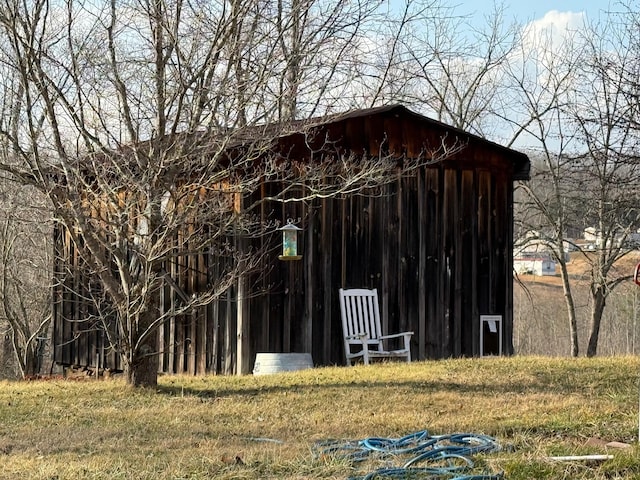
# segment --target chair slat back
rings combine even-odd
[[[382,335],[381,330],[377,291],[376,289],[340,289],[340,303],[343,328],[345,337],[364,334],[368,335],[370,339],[375,340]]]

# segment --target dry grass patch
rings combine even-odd
[[[504,449],[500,452],[480,457],[480,464],[511,479],[550,478],[640,478],[640,461],[635,441],[637,435],[639,358],[631,357],[588,359],[555,359],[531,357],[470,359],[319,369],[257,377],[161,377],[157,391],[133,391],[120,381],[54,382],[0,382],[0,478],[65,479],[206,479],[210,478],[341,479],[368,472],[372,465],[353,465],[339,458],[314,455],[314,443],[328,439],[360,439],[371,436],[397,437],[426,428],[435,435],[465,431],[495,436]],[[597,464],[549,462],[546,457],[553,455],[604,453],[602,448],[584,445],[590,437],[633,443],[631,450],[606,450],[616,456],[613,460]]]

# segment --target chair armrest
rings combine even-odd
[[[363,341],[368,339],[369,338],[368,334],[364,333],[359,333],[361,334],[357,334],[345,337],[345,340],[351,341],[353,340],[362,342]]]
[[[410,336],[414,334],[414,332],[410,331],[406,332],[403,332],[395,334],[385,335],[378,337],[381,339],[388,339],[404,337]]]

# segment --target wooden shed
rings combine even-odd
[[[279,205],[263,210],[277,220],[300,219],[302,260],[282,262],[275,253],[266,263],[258,280],[241,279],[243,286],[229,289],[224,298],[187,316],[173,317],[160,328],[160,370],[169,373],[251,373],[257,352],[291,352],[310,353],[316,365],[344,364],[338,296],[338,288],[365,287],[378,289],[384,326],[388,331],[413,330],[412,349],[414,360],[480,355],[480,343],[481,315],[502,319],[501,353],[513,353],[513,181],[529,179],[529,159],[525,155],[415,113],[402,106],[389,106],[352,112],[301,123],[294,133],[282,134],[274,148],[305,159],[314,147],[304,133],[313,128],[315,137],[343,152],[374,157],[382,154],[405,159],[417,158],[443,144],[456,147],[454,153],[437,162],[428,162],[376,190],[376,195],[356,194]],[[121,368],[101,329],[85,324],[77,299],[67,294],[57,294],[53,305],[55,361],[60,364]],[[197,276],[184,284],[186,293],[199,282],[206,282],[214,260],[197,254],[191,261]],[[73,266],[75,252],[58,231],[59,261]]]

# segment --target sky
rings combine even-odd
[[[541,19],[548,15],[552,16],[554,11],[560,14],[570,12],[577,14],[585,14],[590,19],[595,20],[598,16],[600,11],[608,9],[610,4],[609,0],[514,0],[510,1],[504,1],[506,19],[510,19],[514,18],[520,22],[525,23]],[[489,0],[454,0],[450,2],[453,5],[459,5],[457,10],[461,13],[468,13],[472,14],[479,19],[493,10],[494,1]]]
[[[603,17],[603,12],[615,10],[617,0],[446,0],[447,5],[455,6],[455,13],[465,16],[469,15],[468,19],[469,23],[481,29],[487,26],[486,17],[492,14],[495,10],[494,4],[504,5],[503,23],[507,25],[514,21],[519,24],[525,26],[531,39],[537,37],[539,32],[543,31],[551,34],[552,45],[560,46],[567,34],[581,30],[588,22],[595,22]],[[537,141],[529,139],[526,135],[521,135],[513,146],[517,148],[525,148],[538,145]]]

